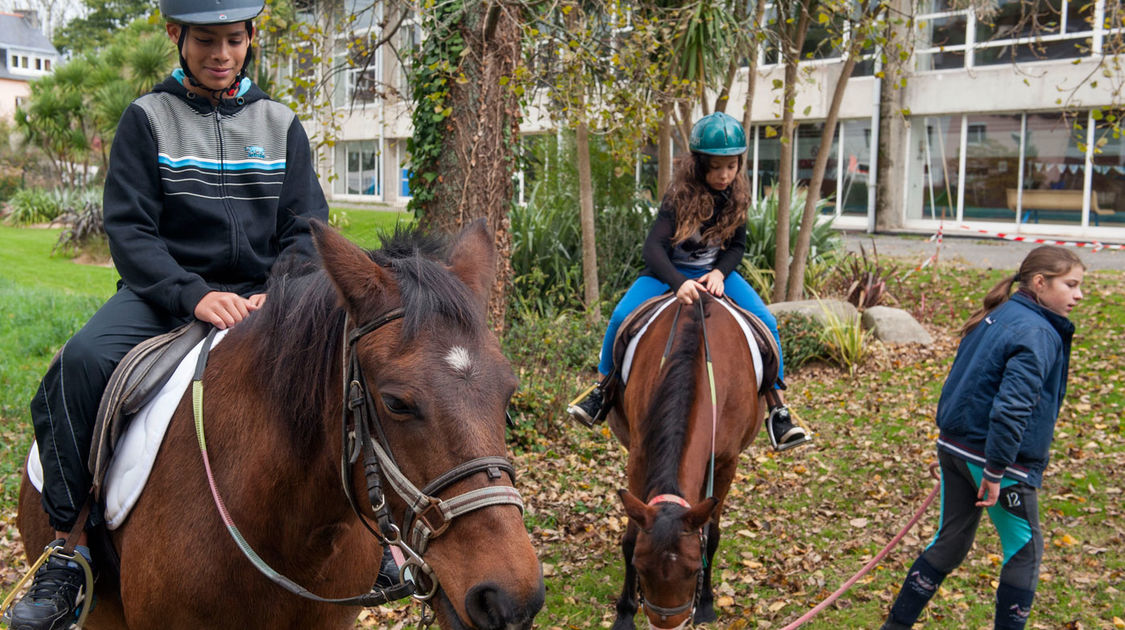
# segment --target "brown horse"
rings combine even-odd
[[[395,234],[380,251],[365,252],[321,224],[313,228],[324,269],[305,274],[274,274],[265,306],[233,329],[211,354],[205,371],[206,393],[203,404],[207,452],[215,482],[234,524],[265,563],[318,597],[341,598],[369,592],[379,571],[382,549],[379,540],[364,527],[341,486],[342,470],[355,495],[367,497],[364,460],[342,458],[348,430],[368,431],[385,451],[377,461],[390,512],[381,532],[394,542],[399,527],[404,545],[420,527],[426,535],[414,547],[412,571],[443,629],[527,629],[545,600],[541,570],[522,519],[520,503],[505,455],[505,409],[517,382],[484,316],[496,258],[491,236],[480,222],[462,231],[450,248],[417,234]],[[176,410],[147,486],[127,522],[109,534],[120,557],[119,577],[102,575],[87,629],[351,628],[361,608],[312,601],[286,591],[258,571],[236,545],[213,501],[193,423],[190,396]],[[53,537],[37,493],[24,476],[18,523],[30,559]],[[370,426],[345,428],[344,371],[350,363],[348,401],[368,411]],[[364,517],[378,519],[376,511],[364,500]]]
[[[609,418],[610,428],[628,451],[627,473],[628,489],[619,492],[630,521],[621,543],[626,572],[613,629],[633,629],[639,596],[650,626],[654,628],[680,628],[690,620],[704,622],[716,620],[711,583],[712,561],[720,539],[719,525],[724,499],[734,477],[740,455],[760,429],[763,419],[759,411],[758,387],[750,350],[734,315],[705,294],[701,305],[665,308],[638,343],[628,381]],[[709,385],[707,348],[720,350],[713,355],[714,389]]]

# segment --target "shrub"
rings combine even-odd
[[[565,406],[585,383],[566,378],[567,374],[589,374],[591,379],[595,378],[592,369],[598,358],[602,331],[591,329],[583,314],[571,312],[551,317],[544,317],[533,313],[524,315],[508,327],[502,341],[505,354],[511,361],[519,376],[520,386],[511,401],[511,413],[518,426],[512,432],[513,439],[526,448],[538,442],[539,436],[556,436],[560,434],[559,423],[567,422]]]
[[[88,189],[78,194],[70,196],[57,219],[67,225],[52,250],[74,254],[86,250],[94,250],[100,258],[109,250],[104,225],[101,190],[97,189]]]
[[[6,220],[15,225],[28,225],[52,221],[59,215],[59,209],[56,199],[45,190],[36,188],[25,188],[16,192],[9,201],[11,213]]]
[[[749,265],[761,269],[773,269],[776,249],[777,201],[776,190],[761,198],[748,209],[746,255]],[[842,248],[842,242],[839,236],[831,227],[833,220],[830,218],[814,222],[810,239],[809,262],[825,260],[833,255]],[[800,210],[804,207],[807,191],[805,187],[793,187],[791,197],[790,234],[791,246],[796,243],[800,227]],[[828,206],[828,199],[821,199],[815,205],[816,216],[821,217],[822,210]]]
[[[894,277],[898,270],[898,264],[883,265],[879,258],[875,244],[872,242],[872,253],[869,258],[865,249],[860,244],[860,255],[856,256],[854,252],[848,252],[840,264],[845,299],[861,310],[880,304],[888,294],[886,290],[887,280]]]
[[[854,374],[856,368],[862,363],[868,352],[867,343],[870,337],[870,333],[862,327],[859,316],[847,319],[842,318],[822,304],[822,309],[825,322],[821,334],[821,339],[828,351],[829,357],[834,363],[843,368],[848,370],[849,374]]]
[[[830,359],[830,353],[822,337],[822,327],[815,319],[799,313],[781,313],[778,317],[778,324],[781,343],[781,349],[787,371],[792,372],[812,361],[825,361]]]

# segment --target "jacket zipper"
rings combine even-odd
[[[218,105],[214,107],[219,153],[219,169],[220,191],[224,208],[228,217],[229,225],[230,254],[229,258],[231,269],[237,268],[238,255],[237,240],[238,226],[235,214],[230,205],[228,193],[225,184],[225,154],[222,127],[222,117]]]

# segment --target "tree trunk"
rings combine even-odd
[[[805,268],[809,254],[812,230],[816,217],[816,206],[823,181],[827,162],[830,155],[840,108],[848,81],[856,64],[860,49],[859,45],[854,45],[844,63],[834,89],[807,191],[805,204],[802,212],[800,228],[790,268],[787,299],[791,301],[803,298]]]
[[[893,149],[902,146],[905,134],[905,124],[901,113],[903,93],[900,81],[906,68],[898,53],[906,44],[903,31],[912,27],[912,19],[906,26],[888,24],[886,31],[888,53],[884,55],[884,75],[880,87],[880,115],[877,152],[877,163],[875,201],[875,232],[884,232],[902,227],[902,198],[904,181],[897,175],[902,172],[902,152]],[[913,5],[909,0],[892,0],[891,11],[899,15],[908,15]]]
[[[589,144],[587,123],[583,120],[578,123],[576,131],[576,164],[579,182],[580,222],[582,237],[582,250],[584,293],[584,300],[588,319],[595,323],[600,321],[600,311],[597,307],[599,300],[599,283],[596,251],[595,222]]]
[[[665,103],[662,107],[662,115],[658,130],[658,157],[657,203],[660,203],[671,182],[672,172],[672,118],[671,113],[672,103]]]
[[[748,68],[746,94],[742,124],[748,139],[748,147],[751,143],[751,128],[753,99],[756,85],[758,62],[757,42],[748,50]],[[756,4],[753,24],[756,28],[760,28],[765,6],[765,0],[757,0]],[[749,164],[749,158],[745,163]]]
[[[434,196],[420,207],[420,225],[425,229],[454,232],[473,220],[484,216],[493,234],[498,254],[498,268],[489,306],[492,327],[498,333],[503,332],[507,302],[507,291],[512,278],[509,212],[514,193],[513,176],[516,166],[516,144],[519,138],[519,106],[516,94],[500,80],[513,75],[520,56],[520,30],[515,17],[498,4],[466,2],[458,29],[465,45],[465,53],[458,59],[450,59],[467,81],[450,81],[448,86],[451,114],[445,121],[444,145],[434,170],[441,175],[430,184]]]
[[[791,26],[782,28],[784,32],[782,44],[784,71],[782,134],[780,145],[777,217],[775,259],[774,263],[775,281],[772,297],[775,303],[784,300],[788,283],[790,250],[789,238],[790,232],[790,201],[792,186],[793,141],[795,128],[794,113],[799,57],[810,21],[810,11],[801,2],[794,2],[792,7],[801,14],[794,16]]]

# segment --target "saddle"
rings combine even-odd
[[[745,321],[760,352],[762,361],[761,383],[759,393],[764,393],[772,389],[777,382],[780,352],[775,339],[767,326],[759,318],[730,300],[725,300],[726,304]],[[614,341],[613,351],[614,363],[619,373],[625,364],[627,350],[631,341],[645,329],[647,325],[667,301],[674,298],[670,292],[652,298],[644,302],[628,315],[619,328]]]
[[[137,345],[123,358],[111,376],[101,399],[92,436],[88,467],[93,479],[92,490],[96,501],[103,501],[104,481],[116,447],[134,415],[158,394],[187,354],[207,335],[210,325],[197,319],[167,333],[151,338]]]

